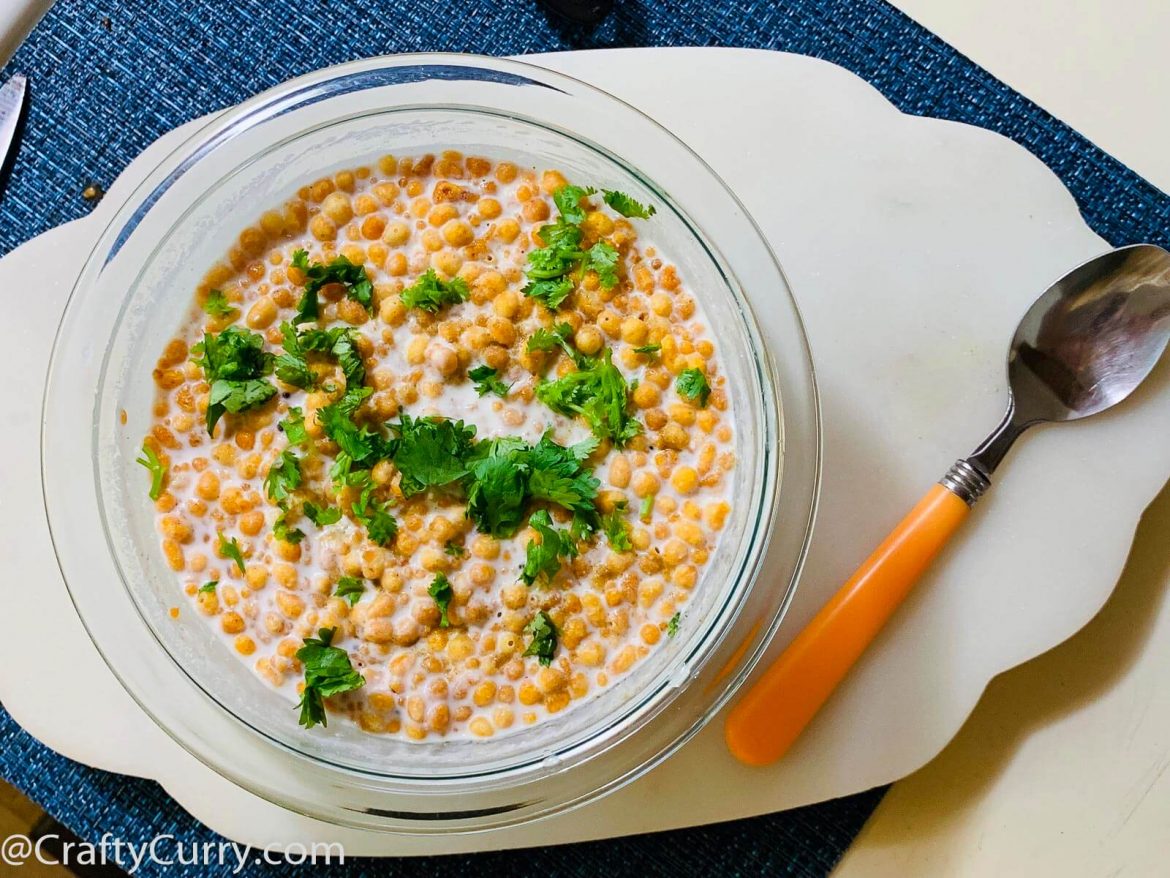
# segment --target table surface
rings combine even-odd
[[[1070,641],[995,680],[956,739],[924,769],[894,785],[836,869],[838,878],[942,874],[958,876],[1162,874],[1170,847],[1164,823],[1170,807],[1170,697],[1164,678],[1170,662],[1170,603],[1165,600],[1170,580],[1170,487],[1152,505],[1139,530],[1126,571],[1104,611]],[[896,6],[1164,190],[1170,190],[1169,119],[1146,108],[1170,106],[1170,4],[1139,0],[892,0]]]

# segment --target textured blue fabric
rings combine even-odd
[[[879,789],[852,797],[757,818],[652,835],[514,852],[399,859],[354,859],[328,870],[327,875],[343,878],[370,876],[425,878],[465,878],[480,875],[540,876],[544,878],[656,878],[753,878],[759,876],[822,876],[828,873],[885,792]],[[166,832],[189,851],[193,845],[220,839],[177,806],[156,783],[86,768],[54,754],[22,730],[8,714],[0,709],[0,772],[81,838],[96,843],[104,833],[140,845]],[[257,862],[238,874],[250,878],[284,878],[309,872],[291,865],[268,866]],[[134,874],[146,878],[176,874],[178,869],[148,863]],[[185,875],[223,876],[231,869],[188,869],[180,871]],[[177,848],[167,841],[160,851],[175,855]]]
[[[202,0],[58,1],[3,72],[31,75],[31,108],[10,181],[0,200],[0,255],[38,233],[88,212],[80,193],[88,183],[107,184],[151,141],[184,121],[233,103],[300,73],[337,62],[383,53],[438,50],[509,54],[581,48],[654,45],[717,45],[780,49],[816,56],[858,72],[905,112],[958,120],[998,130],[1030,149],[1062,176],[1094,230],[1116,244],[1146,240],[1170,244],[1170,198],[880,0],[681,0],[618,0],[616,12],[593,31],[550,20],[532,0],[349,0],[345,4],[305,0]],[[466,875],[469,868],[559,876],[824,875],[832,868],[884,791],[750,820],[645,837],[528,852],[352,864],[337,875]],[[0,772],[83,838],[96,839],[105,831],[136,842],[166,831],[191,842],[214,837],[177,807],[156,784],[86,769],[47,751],[0,710]],[[255,867],[245,875],[295,875],[295,868]],[[163,875],[162,867],[146,867],[141,875]]]

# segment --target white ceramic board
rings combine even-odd
[[[103,204],[92,217],[47,233],[0,260],[0,295],[24,303],[0,327],[0,370],[12,388],[0,443],[5,485],[0,497],[0,610],[13,624],[0,642],[0,667],[17,668],[31,651],[39,655],[39,674],[0,673],[0,700],[24,727],[58,752],[100,768],[156,778],[197,818],[237,841],[268,845],[315,840],[341,840],[351,855],[435,853],[557,843],[664,829],[759,814],[855,792],[905,776],[935,755],[958,729],[992,676],[1057,644],[1092,617],[1117,581],[1140,513],[1170,475],[1170,369],[1163,366],[1130,404],[1093,422],[1037,431],[1022,442],[961,535],[788,757],[769,769],[739,766],[725,751],[718,721],[657,770],[622,791],[567,816],[484,835],[439,840],[340,830],[270,805],[226,782],[190,757],[149,721],[119,686],[85,636],[56,569],[40,507],[38,440],[40,394],[53,330],[70,287],[110,210]],[[742,198],[774,246],[805,316],[823,398],[826,444],[822,502],[806,573],[772,652],[782,647],[920,494],[999,419],[1005,399],[1004,353],[1016,321],[1033,298],[1063,270],[1107,248],[1082,222],[1071,197],[1049,170],[1017,144],[978,128],[902,115],[864,81],[823,61],[778,53],[718,49],[640,49],[538,56],[526,59],[589,81],[647,111],[698,151]],[[182,133],[173,132],[148,149],[110,190],[111,206]],[[764,290],[758,313],[768,320]]]

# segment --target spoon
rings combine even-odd
[[[893,531],[730,711],[724,731],[729,749],[741,762],[766,765],[783,756],[874,638],[991,483],[991,476],[1017,438],[1035,423],[1079,420],[1106,410],[1128,397],[1155,367],[1170,339],[1170,253],[1158,246],[1143,244],[1117,249],[1090,260],[1054,283],[1030,308],[1016,331],[1008,357],[1009,400],[1006,416],[970,457],[958,461]]]

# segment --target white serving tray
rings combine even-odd
[[[27,730],[56,750],[88,765],[156,779],[196,817],[233,840],[266,845],[337,839],[351,854],[407,855],[561,843],[692,825],[758,814],[852,793],[900,778],[930,760],[955,733],[992,677],[1066,639],[1098,611],[1120,574],[1138,518],[1170,475],[1170,371],[1164,366],[1130,404],[1086,424],[1037,430],[1019,445],[969,524],[786,760],[767,769],[747,769],[726,754],[718,720],[657,770],[622,791],[580,810],[524,827],[444,840],[341,830],[268,804],[213,774],[159,731],[122,690],[86,637],[55,566],[40,506],[38,410],[52,335],[70,286],[113,206],[181,133],[172,131],[130,166],[92,216],[40,236],[0,261],[0,295],[22,303],[0,326],[0,370],[10,388],[0,446],[5,472],[0,504],[0,607],[9,623],[0,647],[0,701]],[[824,490],[807,570],[772,653],[780,649],[925,489],[999,420],[1005,400],[1004,352],[1020,313],[1054,277],[1107,246],[1085,226],[1069,193],[1040,161],[1004,137],[965,125],[902,115],[861,79],[824,61],[779,53],[720,49],[641,49],[547,55],[526,59],[592,82],[650,113],[698,151],[742,198],[773,244],[804,312],[823,398],[826,439]],[[767,291],[753,291],[761,318],[767,320]],[[38,674],[15,672],[37,655]]]

